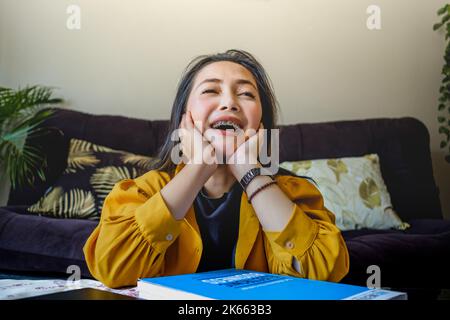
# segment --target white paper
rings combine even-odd
[[[134,297],[138,297],[137,287],[133,287],[122,289],[112,289],[105,286],[100,282],[95,280],[83,279],[76,281],[69,281],[60,279],[44,280],[30,280],[2,279],[0,282],[0,300],[11,300],[59,292],[84,288],[94,288]]]

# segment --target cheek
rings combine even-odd
[[[248,128],[258,129],[259,125],[262,120],[262,109],[260,105],[256,105],[251,107],[246,110],[246,117],[248,121]]]
[[[210,114],[215,108],[216,107],[216,103],[210,99],[204,99],[197,97],[192,97],[191,99],[190,97],[187,107],[187,111],[191,111],[192,115],[194,121],[199,121],[204,125],[205,125]]]

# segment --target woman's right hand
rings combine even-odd
[[[187,164],[194,164],[207,165],[214,170],[217,168],[218,164],[214,147],[209,142],[202,134],[199,128],[197,128],[193,120],[191,112],[189,111],[183,114],[180,125],[179,135],[181,140],[181,150],[183,154],[183,162]]]

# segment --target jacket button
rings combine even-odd
[[[169,233],[169,234],[166,235],[166,240],[169,241],[173,240],[173,235]]]
[[[287,241],[285,245],[287,249],[293,249],[294,247],[294,243],[290,241]]]

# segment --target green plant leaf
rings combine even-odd
[[[444,109],[445,109],[445,104],[441,103],[440,105],[439,103],[438,110],[440,111]]]
[[[448,137],[450,134],[450,130],[447,128],[441,125],[442,126],[439,126],[438,132],[441,134],[446,134]]]
[[[441,123],[445,122],[446,118],[445,120],[445,117],[441,116],[438,117],[438,122]]]
[[[62,102],[62,99],[52,97],[52,88],[37,86],[32,86],[16,90],[0,87],[0,161],[10,179],[13,188],[26,184],[33,184],[36,177],[45,180],[43,169],[46,165],[46,160],[40,149],[33,145],[27,138],[42,135],[46,133],[45,127],[38,127],[53,114],[54,110],[46,108],[50,105]]]
[[[448,5],[443,6],[445,7],[440,8],[437,12],[438,15],[440,15],[444,14],[447,10]]]
[[[49,105],[61,103],[63,99],[56,98],[52,98],[52,89],[47,87],[32,86],[16,90],[10,89],[4,90],[0,92],[0,123],[7,120],[12,121],[21,117],[36,113],[36,109]]]
[[[442,74],[449,75],[450,75],[450,66],[448,65],[444,65],[442,69]]]
[[[443,24],[441,23],[437,23],[433,25],[433,30],[435,31],[439,29]]]
[[[448,142],[443,140],[443,141],[440,142],[440,148],[445,148],[446,147]]]

